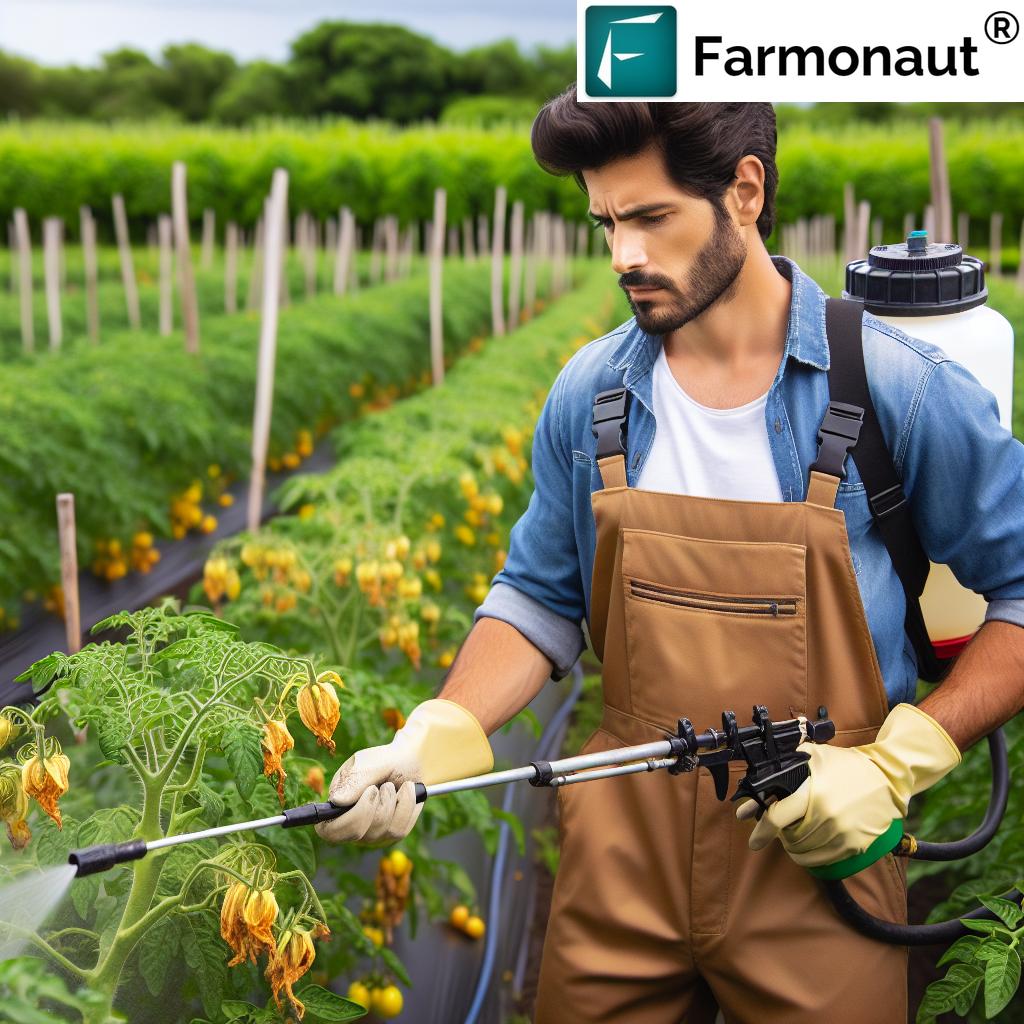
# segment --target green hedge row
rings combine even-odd
[[[90,564],[95,538],[126,537],[143,528],[162,536],[169,533],[169,500],[215,463],[229,475],[244,476],[248,471],[260,318],[256,313],[207,320],[199,358],[186,355],[179,332],[166,339],[126,332],[95,348],[80,347],[55,359],[6,367],[0,386],[0,414],[6,426],[0,452],[0,519],[6,526],[0,542],[0,601],[10,607],[24,590],[59,580],[54,503],[57,492],[75,492],[80,564]],[[392,398],[419,388],[430,366],[428,281],[423,275],[342,298],[321,297],[280,312],[271,449],[271,456],[294,449],[297,431],[354,417],[384,388]],[[456,262],[444,268],[446,357],[458,355],[474,337],[490,327],[490,267]],[[365,396],[350,395],[352,384],[364,384]],[[546,293],[546,275],[538,290]]]
[[[259,215],[275,166],[287,167],[290,173],[290,206],[326,219],[347,203],[364,225],[380,214],[396,213],[403,224],[432,217],[434,187],[446,187],[448,222],[493,210],[495,184],[505,183],[511,199],[523,199],[528,217],[536,209],[554,209],[573,219],[583,219],[585,199],[571,178],[556,179],[535,164],[525,127],[500,126],[489,130],[426,125],[403,131],[384,124],[329,123],[276,122],[256,130],[142,125],[112,126],[42,123],[0,127],[0,217],[9,218],[14,205],[24,206],[35,221],[47,215],[64,216],[70,230],[77,230],[79,204],[90,203],[109,232],[110,193],[122,191],[139,232],[169,205],[171,163],[180,159],[188,164],[190,207],[197,224],[204,207],[214,208],[221,224],[230,218],[250,226]],[[778,156],[781,179],[777,211],[782,222],[817,213],[833,213],[841,220],[843,182],[853,180],[859,197],[871,200],[873,212],[896,230],[906,212],[921,213],[929,200],[928,127],[919,121],[880,127],[856,124],[842,128],[793,127],[780,134]],[[948,123],[945,142],[954,209],[968,211],[979,231],[993,209],[1004,213],[1008,243],[1014,242],[1024,207],[1019,180],[1024,161],[1024,125],[1007,119],[964,126]]]

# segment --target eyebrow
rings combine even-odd
[[[641,215],[674,206],[669,202],[659,203],[635,207],[625,211],[619,215],[619,220],[624,221],[636,218]],[[603,222],[611,218],[600,215],[588,209],[588,214],[592,219]]]

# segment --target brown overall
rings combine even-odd
[[[813,876],[792,861],[778,840],[756,853],[746,845],[754,823],[735,820],[736,802],[718,802],[708,769],[674,776],[662,771],[581,783],[558,790],[562,852],[543,955],[535,1024],[711,1024],[720,1008],[727,1024],[901,1024],[907,1021],[907,949],[864,938],[838,917]],[[765,704],[773,720],[816,715],[823,704],[838,728],[834,744],[853,746],[872,741],[889,708],[853,569],[843,513],[834,507],[839,479],[812,471],[806,502],[775,503],[697,498],[628,487],[622,454],[598,461],[605,488],[591,495],[597,531],[590,618],[592,644],[603,665],[604,714],[584,753],[663,739],[684,715],[697,730],[720,726],[722,710],[734,710],[740,726],[750,724],[754,704]],[[846,881],[853,897],[875,916],[906,923],[905,862],[890,855]],[[745,762],[731,762],[729,797],[745,769]]]

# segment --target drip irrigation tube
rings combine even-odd
[[[511,830],[507,822],[503,822],[500,828],[498,844],[491,872],[488,905],[488,923],[483,960],[470,1008],[465,1019],[465,1024],[476,1024],[488,992],[496,958],[500,929],[503,883]],[[563,728],[582,691],[583,673],[579,660],[572,668],[573,686],[568,695],[545,727],[535,752],[534,759],[549,759],[551,755],[561,744],[564,732]],[[511,813],[515,795],[515,788],[510,786],[506,792],[501,806],[506,813]]]

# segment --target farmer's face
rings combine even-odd
[[[710,201],[685,193],[668,177],[660,151],[652,147],[635,156],[617,159],[598,169],[583,171],[593,217],[603,222],[606,240],[611,250],[613,270],[620,275],[619,285],[625,290],[639,328],[651,335],[665,335],[692,321],[717,302],[728,300],[747,255],[747,242],[732,213],[731,189],[722,198],[724,209],[717,209]],[[632,286],[657,288],[651,292],[630,292]]]

